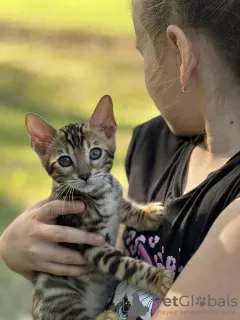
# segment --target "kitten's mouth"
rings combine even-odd
[[[90,187],[92,185],[90,181],[89,181],[90,179],[86,180],[87,181],[83,180],[79,180],[75,182],[72,186],[72,187],[76,192],[80,193],[86,191],[85,188]]]
[[[73,181],[72,183],[66,183],[68,184],[68,188],[62,193],[61,192],[62,196],[71,198],[76,196],[77,197],[85,193],[87,193],[91,190],[95,183],[94,182],[90,177],[90,179],[84,180],[81,179]]]
[[[80,189],[81,189],[88,185],[89,184],[88,180],[84,181],[86,180],[79,180],[79,181],[75,183],[75,188]]]
[[[63,199],[68,201],[77,200],[81,200],[82,198],[82,192],[81,194],[80,190],[73,188],[71,188],[71,191],[66,191],[61,194],[61,198],[63,198]]]

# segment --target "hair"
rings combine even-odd
[[[142,0],[142,22],[145,29],[153,41],[157,51],[163,43],[162,41],[166,36],[166,29],[168,25],[173,24],[177,25],[187,32],[203,36],[210,40],[218,55],[222,57],[229,67],[234,71],[238,78],[240,78],[240,0]]]

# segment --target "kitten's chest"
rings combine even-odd
[[[93,233],[105,234],[109,235],[110,244],[114,246],[120,223],[121,199],[106,202],[103,204],[94,204],[94,206],[91,204],[86,204],[86,208],[84,213],[78,214],[72,214],[59,216],[57,219],[57,224],[60,225],[76,228],[85,231]]]
[[[83,224],[83,220],[81,216],[81,214],[71,214],[67,215],[63,215],[58,217],[57,220],[57,224],[59,225],[72,227],[77,228],[81,228],[82,224]]]

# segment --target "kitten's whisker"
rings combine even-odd
[[[69,187],[71,188],[71,193],[70,197],[72,194],[72,202],[74,203],[74,189],[73,187]],[[75,204],[74,204],[74,209],[76,213],[76,209]]]
[[[62,190],[60,189],[56,190],[51,194],[51,198],[54,200],[57,200],[59,195],[59,192]]]
[[[70,190],[70,186],[68,185],[66,194],[63,201],[63,206],[64,204],[64,202],[66,202],[67,197]],[[63,216],[63,212],[62,210],[62,214]]]
[[[61,183],[60,186],[60,188],[55,191],[52,195],[54,195],[54,200],[56,200],[60,199],[61,195],[64,193],[68,186],[67,183],[63,182],[65,183]],[[54,208],[54,204],[52,207],[52,211]]]
[[[60,199],[60,198],[63,193],[64,193],[67,188],[67,187],[62,188],[64,189],[57,190],[55,194],[56,194],[56,197],[53,199],[56,200]],[[53,212],[54,206],[57,204],[53,204],[52,208],[51,209],[50,214]]]

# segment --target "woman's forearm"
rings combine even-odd
[[[151,320],[177,320],[194,319],[214,320],[226,316],[226,319],[240,319],[240,289],[239,291],[240,283],[239,271],[240,261],[240,239],[239,235],[240,227],[240,201],[238,200],[232,205],[226,209],[214,224],[202,245],[187,265],[174,284],[172,288],[156,313]]]

